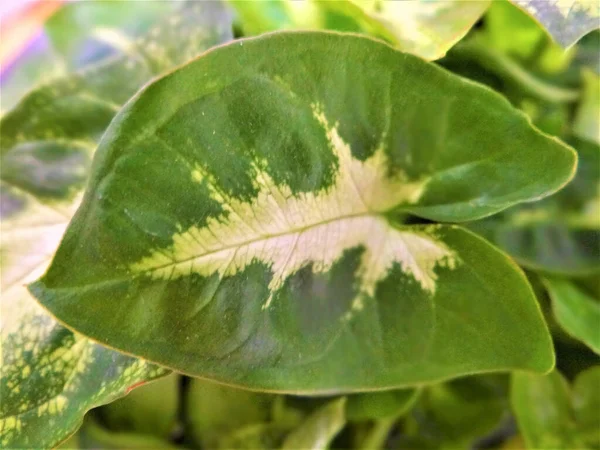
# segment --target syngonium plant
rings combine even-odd
[[[125,394],[144,383],[175,371],[196,378],[179,395],[175,374],[149,386],[165,410],[164,420],[123,412],[148,406],[140,393],[104,408],[78,434],[81,447],[163,448],[178,416],[190,428],[188,444],[211,448],[324,448],[350,422],[353,446],[380,448],[400,417],[413,410],[404,423],[402,447],[466,447],[495,428],[507,410],[507,381],[489,372],[514,372],[510,400],[527,446],[592,446],[598,370],[580,372],[571,395],[563,377],[554,370],[555,354],[547,322],[556,329],[545,302],[548,290],[558,325],[598,353],[595,323],[598,311],[587,277],[598,268],[597,225],[591,212],[598,183],[598,147],[593,143],[595,75],[586,72],[585,99],[580,102],[572,132],[557,131],[556,121],[531,108],[531,96],[543,107],[579,100],[577,90],[555,87],[522,71],[509,57],[549,39],[532,19],[518,29],[529,43],[510,46],[496,37],[522,18],[515,7],[502,3],[396,4],[392,2],[244,2],[230,1],[245,35],[280,29],[310,28],[316,31],[281,31],[210,47],[231,40],[231,15],[218,3],[156,7],[170,17],[135,41],[102,31],[122,54],[35,88],[0,120],[2,168],[2,361],[0,427],[2,447],[52,447],[76,431],[86,411]],[[533,0],[527,6],[566,45],[588,30],[594,11],[578,5],[580,31],[556,19],[561,8],[542,11]],[[547,245],[528,246],[527,235],[543,236],[558,228],[573,252],[546,251]],[[554,422],[539,415],[524,398],[547,395]],[[106,434],[101,425],[118,430],[124,420],[154,437]],[[486,12],[483,28],[473,31],[437,65],[423,60],[440,58]],[[549,55],[562,54],[552,45],[526,58],[548,65]],[[313,404],[273,393],[327,397]],[[215,386],[202,378],[266,394]]]

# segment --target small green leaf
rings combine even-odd
[[[371,421],[367,429],[362,423],[363,434],[358,433],[355,437],[355,447],[372,450],[385,448],[385,443],[392,429],[399,419],[407,413],[414,405],[420,394],[420,389],[406,389],[347,395],[346,416],[348,420],[354,422]]]
[[[331,30],[364,33],[388,41],[399,49],[431,60],[441,58],[450,47],[464,37],[471,28],[479,19],[492,2],[485,0],[467,2],[458,0],[437,1],[417,0],[411,2],[386,0],[379,1],[367,0],[316,0],[300,2],[282,0],[261,2],[252,2],[241,0],[228,0],[237,11],[244,32],[249,36],[275,30],[304,29]]]
[[[573,387],[572,401],[574,410],[574,415],[578,430],[587,442],[591,444],[594,448],[598,448],[600,444],[600,366],[596,366],[581,373],[576,377]]]
[[[408,212],[433,220],[462,221],[489,215],[515,204],[543,197],[563,186],[572,175],[576,156],[569,147],[534,130],[525,118],[498,95],[416,58],[364,37],[318,32],[283,32],[220,47],[150,85],[123,109],[103,138],[86,199],[45,277],[30,287],[46,308],[75,329],[108,345],[193,375],[254,388],[301,393],[333,393],[409,386],[481,371],[524,369],[545,372],[553,366],[551,343],[537,304],[523,275],[503,253],[456,225],[403,225],[400,221]]]
[[[583,95],[582,100],[578,108],[576,116],[573,125],[573,133],[580,138],[593,142],[600,146],[600,76],[588,69],[582,71],[584,85],[583,90]]]
[[[176,424],[178,409],[179,376],[173,374],[154,382],[137,388],[127,396],[105,406],[100,411],[103,423],[110,431],[138,433],[168,439],[173,431]]]
[[[274,426],[268,426],[274,396],[242,390],[192,378],[186,401],[187,410],[186,414],[191,435],[195,442],[203,448],[236,448],[233,441],[238,442],[239,438],[238,432],[244,436],[243,440],[248,439],[247,433],[258,439],[268,430],[272,430]],[[275,428],[281,429],[275,424]]]
[[[479,233],[511,255],[519,264],[529,269],[562,276],[579,276],[596,274],[600,269],[600,150],[597,144],[576,140],[575,144],[579,154],[579,163],[576,176],[562,191],[543,201],[514,208],[501,215],[469,224],[469,228]]]
[[[396,418],[407,412],[418,398],[420,390],[416,389],[404,389],[370,393],[355,394],[347,396],[346,413],[348,420],[356,421],[370,419],[377,419]]]
[[[506,0],[491,1],[491,5],[484,17],[483,34],[487,45],[502,53],[515,57],[521,60],[531,59],[537,49],[546,36],[543,29],[540,26],[532,17],[516,6]],[[507,38],[507,33],[510,33],[510,38]]]
[[[232,433],[223,437],[217,446],[211,447],[226,450],[234,449],[239,450],[246,449],[250,450],[265,449],[279,449],[289,429],[283,428],[277,423],[260,423],[246,426],[236,430]]]
[[[494,0],[484,18],[483,30],[479,32],[485,40],[486,45],[507,56],[512,57],[530,69],[534,68],[546,73],[555,73],[565,70],[576,53],[575,49],[566,50],[552,40],[541,25],[526,12],[509,1],[505,0]]]
[[[550,295],[552,302],[554,315],[557,321],[563,329],[572,336],[588,345],[591,349],[600,355],[600,301],[589,296],[570,282],[557,278],[546,278],[544,281]]]
[[[79,448],[83,449],[120,450],[126,449],[131,450],[137,449],[142,450],[174,450],[181,448],[174,445],[163,439],[160,439],[155,436],[140,433],[126,432],[115,432],[106,429],[101,425],[92,417],[86,417],[85,422],[78,434]]]
[[[346,423],[345,414],[345,397],[332,401],[321,407],[317,410],[307,417],[305,421],[287,436],[282,446],[282,450],[303,449],[311,450],[324,449],[328,448],[331,441],[339,433]]]
[[[538,449],[545,448],[596,448],[600,443],[600,435],[598,431],[598,408],[600,404],[600,367],[594,367],[578,375],[572,392],[566,380],[559,372],[555,371],[545,376],[517,373],[512,376],[511,402],[520,429],[528,448]]]
[[[564,47],[568,47],[572,45],[580,39],[586,34],[600,27],[600,3],[588,0],[510,0],[514,3],[522,8],[530,14],[544,26],[552,37]]]
[[[419,442],[426,445],[426,448],[466,449],[473,448],[476,440],[485,436],[499,426],[506,414],[508,407],[505,377],[486,375],[475,377],[468,377],[441,384],[434,385],[423,390],[422,394],[404,426],[404,433],[408,445],[400,448],[411,448],[411,442],[415,445]]]

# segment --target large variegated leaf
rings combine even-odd
[[[586,34],[595,29],[600,28],[600,3],[595,0],[511,0],[512,2],[521,7],[529,13],[544,26],[550,35],[559,43],[565,47],[571,46]]]
[[[554,364],[550,341],[535,299],[521,272],[501,252],[457,225],[404,225],[407,212],[433,220],[462,221],[489,215],[519,202],[538,199],[561,187],[572,175],[576,156],[569,147],[534,130],[525,117],[492,91],[452,75],[424,61],[364,37],[317,32],[275,34],[236,42],[215,50],[148,86],[120,112],[102,140],[89,190],[47,274],[31,288],[40,301],[62,321],[89,336],[114,347],[188,373],[240,385],[284,391],[325,392],[406,386],[475,372],[512,369],[548,370]]]
[[[2,447],[53,447],[77,428],[87,410],[123,395],[133,386],[169,372],[144,361],[115,352],[63,327],[35,302],[24,286],[43,274],[80,200],[87,177],[96,138],[100,135],[118,108],[117,102],[124,102],[152,73],[136,69],[123,83],[123,75],[129,60],[123,57],[35,90],[0,122],[2,153],[0,170],[1,196],[1,222],[2,290],[1,307],[2,359],[0,425]],[[205,31],[207,40],[200,40],[197,35],[171,35],[172,21],[187,21],[196,27],[198,18],[187,9],[185,19],[179,14],[151,33],[153,37],[164,36],[161,45],[151,44],[156,69],[166,68],[179,60],[167,56],[180,51],[182,56],[201,51],[216,41],[210,27]],[[144,49],[150,41],[140,41],[139,50]]]
[[[312,0],[301,2],[290,0],[283,0],[256,2],[241,0],[229,0],[230,4],[236,9],[244,32],[251,35],[273,30],[292,29],[324,29],[365,33],[392,43],[401,50],[415,54],[429,60],[437,59],[443,56],[449,48],[461,39],[479,19],[491,3],[487,0],[472,1],[450,0],[424,0],[406,1],[384,0]]]

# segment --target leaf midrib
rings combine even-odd
[[[273,239],[292,234],[300,234],[310,229],[338,221],[360,217],[371,217],[375,219],[383,219],[391,227],[390,221],[385,218],[384,212],[376,212],[368,210],[369,211],[341,216],[317,222],[301,227],[292,229],[285,232],[267,235],[262,235],[259,237],[234,244],[225,246],[217,250],[207,252],[196,256],[190,257],[142,270],[142,273],[150,272],[174,266],[229,250],[235,249],[258,242]],[[162,252],[163,249],[154,251]]]

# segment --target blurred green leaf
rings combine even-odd
[[[545,283],[549,292],[552,302],[554,314],[557,321],[565,331],[575,338],[582,341],[598,354],[600,354],[600,300],[591,297],[579,289],[572,283],[566,280],[555,278],[546,278]]]
[[[48,37],[54,50],[59,54],[67,72],[72,72],[117,52],[127,52],[128,48],[139,37],[144,35],[152,25],[156,24],[161,18],[176,13],[179,8],[176,2],[161,1],[153,2],[139,2],[124,0],[111,0],[110,2],[99,0],[76,1],[63,4],[59,10],[49,18],[44,27],[45,32]],[[111,35],[116,37],[113,41],[102,37]]]
[[[129,395],[105,406],[100,410],[103,422],[109,430],[117,432],[129,432],[150,435],[165,439],[170,436],[176,424],[178,405],[179,376],[173,374],[164,378],[134,389]]]
[[[281,448],[284,450],[301,449],[327,449],[335,436],[339,433],[346,423],[345,414],[345,397],[332,401],[319,408],[305,419],[306,420],[302,423],[287,436]]]
[[[513,409],[520,429],[525,439],[528,448],[581,448],[583,443],[578,440],[569,412],[570,403],[568,383],[559,372],[555,371],[548,375],[542,376],[525,373],[514,373],[512,380],[511,397]]]
[[[593,142],[600,145],[600,76],[595,73],[592,70],[588,69],[582,72],[584,83],[582,98],[575,117],[573,125],[573,133],[580,138]]]
[[[444,1],[416,0],[412,2],[384,0],[312,0],[301,2],[289,0],[263,1],[228,0],[236,10],[245,34],[254,35],[274,30],[293,29],[326,29],[339,31],[364,33],[388,41],[401,50],[432,60],[442,57],[450,47],[460,40],[479,19],[491,3],[487,0],[473,1],[448,0]]]
[[[600,3],[588,0],[511,0],[530,14],[541,23],[555,40],[565,47],[571,46],[586,34],[595,29],[600,28]]]
[[[448,61],[442,61],[444,65],[449,66],[465,76],[472,75],[477,81],[481,81],[482,74],[477,71],[469,72],[462,72],[473,64],[503,81],[502,85],[491,87],[503,89],[506,96],[507,92],[512,100],[526,96],[541,101],[553,104],[573,103],[578,100],[580,94],[577,90],[548,81],[523,67],[518,61],[488,45],[482,35],[478,35],[473,38],[460,43],[453,49]],[[513,95],[516,91],[519,95]]]
[[[523,373],[515,373],[512,377],[511,397],[512,407],[520,429],[528,448],[536,449],[564,448],[573,449],[596,448],[600,443],[600,428],[598,428],[598,414],[600,403],[600,367],[594,367],[578,375],[572,391],[564,377],[556,370],[545,376]]]
[[[179,448],[166,440],[158,438],[155,436],[146,434],[129,432],[117,432],[111,431],[103,427],[93,417],[86,417],[85,423],[77,434],[78,448],[83,449],[104,450],[102,449],[113,450],[173,450]]]
[[[318,402],[308,402],[314,405],[305,411],[289,405],[286,396],[260,393],[244,390],[197,379],[193,379],[188,393],[186,414],[190,432],[194,441],[203,448],[211,449],[254,448],[274,449],[284,445],[291,445],[295,448],[315,448],[331,439],[343,425],[344,421],[343,399],[334,400],[328,403]]]
[[[485,44],[504,54],[516,57],[523,61],[531,59],[536,51],[547,37],[540,25],[530,16],[507,0],[495,0],[491,5],[484,17],[484,28],[481,34],[484,36]]]
[[[219,440],[218,448],[224,450],[229,450],[234,449],[239,450],[246,449],[250,450],[267,449],[275,449],[279,448],[289,430],[288,428],[284,427],[277,423],[260,423],[258,424],[248,425],[241,428],[237,429],[230,434],[223,437]]]
[[[420,394],[420,389],[406,389],[402,390],[396,390],[347,395],[346,416],[348,420],[357,425],[354,438],[356,448],[373,450],[385,448],[386,443],[391,431],[396,424],[414,405]]]
[[[220,3],[181,2],[177,13],[163,19],[144,36],[134,41],[126,54],[116,55],[81,71],[55,80],[32,91],[22,99],[16,107],[3,116],[0,122],[0,151],[4,153],[19,144],[49,141],[59,144],[66,143],[84,144],[91,147],[95,145],[118,110],[141,86],[153,77],[196,56],[208,48],[232,38],[231,18]]]
[[[258,426],[269,422],[274,396],[272,395],[253,392],[192,378],[186,402],[186,412],[191,435],[195,442],[205,448],[216,448],[221,446],[220,440],[224,438],[237,440],[237,437],[231,437],[234,433],[251,426]],[[247,432],[254,435],[254,439],[259,439],[260,431],[255,429]]]
[[[130,46],[162,17],[175,13],[179,7],[177,2],[158,1],[154,2],[138,2],[123,0],[113,0],[109,2],[100,0],[88,0],[75,2],[65,2],[46,22],[42,31],[24,50],[14,63],[7,67],[2,67],[2,97],[1,108],[3,112],[10,111],[26,92],[40,85],[47,84],[76,70],[80,70],[94,63],[104,60],[109,56],[128,51]]]
[[[573,387],[573,394],[572,399],[574,411],[575,419],[578,429],[585,441],[595,448],[600,448],[600,366],[596,366],[579,374],[575,380]]]
[[[407,412],[413,405],[417,399],[420,391],[417,389],[405,389],[401,390],[393,390],[377,392],[347,395],[346,414],[348,420],[355,421],[370,419],[381,419],[398,417]]]
[[[431,449],[467,449],[472,447],[476,440],[486,435],[498,427],[506,416],[508,408],[506,377],[493,375],[484,375],[476,377],[468,377],[432,386],[425,389],[408,419],[404,429],[405,437],[401,442],[401,448],[421,447]]]
[[[600,30],[595,30],[582,38],[578,43],[575,49],[574,66],[579,69],[584,68],[590,69],[595,75],[600,75],[600,58],[597,57],[600,52]],[[580,75],[578,71],[576,75]]]
[[[541,25],[523,10],[506,0],[495,0],[485,15],[483,28],[479,32],[486,45],[508,57],[513,58],[528,69],[547,74],[555,74],[564,71],[572,60],[576,53],[575,49],[566,50],[551,39]]]

